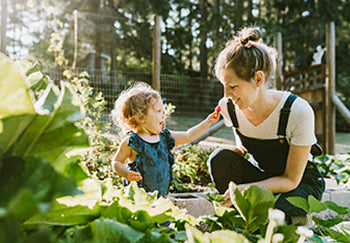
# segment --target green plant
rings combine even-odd
[[[296,206],[302,209],[311,216],[316,225],[317,229],[317,234],[314,234],[312,238],[313,242],[323,242],[321,238],[329,237],[339,242],[350,242],[350,230],[340,225],[344,220],[344,216],[350,214],[350,209],[346,207],[342,207],[331,201],[320,202],[312,196],[308,196],[308,200],[298,197],[293,197],[286,199],[291,203]],[[338,215],[331,218],[323,219],[317,214],[327,209],[329,209]]]
[[[55,237],[64,241],[62,242],[99,242],[103,241],[118,242],[182,242],[186,239],[185,234],[181,228],[184,228],[184,223],[192,225],[198,224],[199,220],[194,218],[175,207],[168,199],[158,198],[156,193],[150,194],[141,189],[133,182],[123,190],[115,188],[110,180],[101,181],[96,179],[85,180],[80,189],[83,193],[75,196],[68,196],[57,199],[58,203],[51,211],[35,215],[24,222],[23,227],[27,230],[35,229],[39,226],[45,226],[57,234]],[[161,223],[170,220],[179,230],[162,227]]]
[[[81,118],[80,105],[69,84],[61,81],[60,88],[54,85],[49,78],[38,71],[39,69],[37,64],[32,65],[26,62],[15,62],[0,54],[0,91],[2,99],[0,107],[0,201],[0,242],[14,242],[24,238],[29,239],[34,235],[28,236],[21,230],[21,223],[30,217],[37,213],[49,210],[56,197],[77,193],[76,184],[88,177],[80,165],[80,156],[72,151],[90,146],[84,130],[74,125]],[[42,234],[36,230],[35,234]]]
[[[206,150],[202,149],[195,145],[189,145],[191,146],[186,146],[179,149],[174,152],[175,158],[175,163],[173,167],[173,172],[174,178],[172,187],[171,191],[173,192],[196,191],[201,190],[200,186],[211,186],[211,180],[206,163],[208,159],[210,154],[214,149]]]
[[[350,154],[339,154],[337,155],[323,155],[316,158],[315,161],[323,177],[328,178],[334,179],[338,182],[336,183],[343,185],[343,186],[347,186],[350,176]]]
[[[67,69],[64,72],[64,76],[70,81],[75,92],[79,98],[84,108],[84,115],[77,125],[83,128],[88,135],[91,146],[91,148],[85,152],[82,162],[87,168],[90,174],[91,175],[103,180],[107,178],[112,178],[115,185],[120,186],[122,185],[122,180],[117,174],[113,172],[110,166],[111,160],[119,145],[122,136],[121,134],[113,135],[110,134],[111,129],[111,124],[104,120],[103,116],[106,111],[106,102],[101,92],[95,92],[93,88],[89,84],[89,75],[86,71],[75,75],[73,71]]]

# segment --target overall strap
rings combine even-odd
[[[290,112],[291,111],[291,107],[297,96],[293,94],[290,94],[285,102],[283,107],[280,112],[280,117],[279,122],[277,135],[282,136],[286,136],[286,129]]]
[[[227,102],[227,109],[233,125],[233,127],[237,128],[239,127],[236,115],[235,108],[231,99],[228,99]]]

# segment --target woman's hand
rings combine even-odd
[[[129,171],[128,172],[126,178],[129,181],[140,181],[142,178],[141,174],[139,172]]]

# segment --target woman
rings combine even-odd
[[[219,104],[226,125],[234,127],[237,148],[233,150],[221,149],[214,151],[207,162],[213,181],[220,193],[225,193],[226,199],[230,199],[227,190],[229,181],[234,181],[239,189],[243,190],[252,185],[259,185],[265,187],[275,194],[281,194],[276,202],[275,207],[285,212],[289,224],[292,216],[305,215],[305,212],[286,201],[286,197],[295,196],[306,198],[311,195],[320,200],[326,184],[312,161],[311,148],[316,142],[314,131],[314,115],[311,106],[304,100],[288,92],[269,89],[267,87],[275,66],[275,50],[264,44],[261,39],[263,33],[257,28],[245,28],[229,42],[219,56],[215,68],[216,76],[224,87],[225,97],[220,100]],[[229,202],[224,206],[230,206]]]

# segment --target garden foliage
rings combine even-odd
[[[119,189],[115,186],[111,177],[99,176],[90,172],[82,163],[83,154],[86,150],[98,153],[93,159],[102,159],[104,151],[88,149],[91,142],[97,141],[100,147],[104,140],[97,140],[102,135],[89,126],[94,123],[87,115],[93,116],[93,108],[82,111],[81,104],[86,108],[89,100],[82,100],[82,96],[76,96],[75,92],[93,92],[87,87],[83,88],[66,82],[60,82],[58,86],[39,71],[39,65],[22,62],[15,62],[2,55],[0,59],[0,92],[2,99],[0,109],[0,242],[186,242],[296,242],[307,238],[314,242],[319,242],[328,237],[343,242],[350,241],[350,232],[339,226],[344,216],[349,214],[350,210],[330,202],[322,203],[311,197],[307,200],[299,198],[290,198],[291,202],[305,210],[308,214],[318,213],[324,210],[332,210],[340,216],[333,219],[322,219],[313,214],[313,219],[318,228],[313,231],[284,224],[282,212],[272,209],[276,199],[270,191],[258,186],[252,186],[242,193],[231,182],[230,193],[234,208],[223,208],[218,202],[221,197],[212,195],[215,215],[196,219],[177,207],[168,199],[157,196],[157,192],[147,193],[134,182],[125,188]],[[206,170],[197,168],[206,160],[208,153],[189,146],[178,155],[179,161],[185,161],[185,170],[191,183],[200,183],[198,174],[208,175]],[[179,178],[185,176],[180,166],[176,172],[179,176],[178,182],[185,183]],[[208,229],[202,228],[203,223]]]

